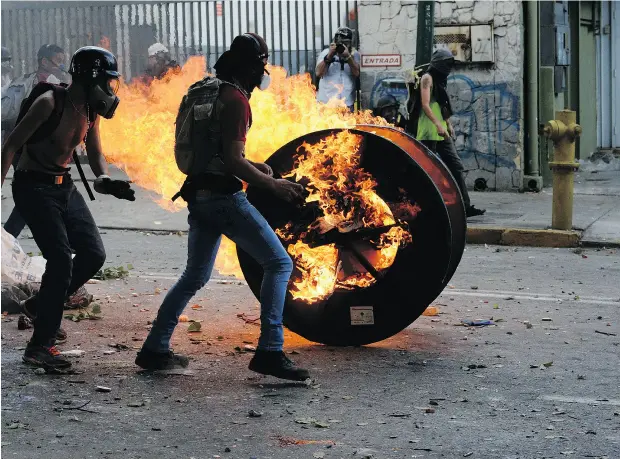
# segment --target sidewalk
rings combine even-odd
[[[551,225],[552,190],[548,188],[539,193],[471,192],[472,203],[477,207],[488,209],[484,216],[468,219],[468,234],[470,242],[487,243],[497,243],[501,233],[507,230],[516,230],[514,245],[539,245],[528,243],[538,233],[546,246],[554,246],[554,240],[561,246],[582,244],[580,245],[601,247],[620,246],[620,168],[612,170],[608,164],[604,170],[599,170],[590,163],[585,163],[575,178],[575,188],[573,218],[573,225],[576,232],[575,237],[562,240],[560,235],[548,231],[542,232],[538,230],[548,230]]]
[[[488,209],[484,216],[469,219],[468,238],[470,243],[504,244],[509,245],[536,245],[558,247],[581,245],[599,247],[620,247],[620,168],[613,170],[608,166],[603,170],[597,170],[587,163],[575,178],[575,189],[573,217],[575,232],[570,234],[548,231],[551,224],[552,192],[549,188],[539,193],[487,192],[471,192],[472,202],[476,207]],[[88,203],[101,229],[116,229],[177,232],[188,230],[186,210],[171,212],[162,209],[154,200],[158,198],[153,193],[137,188],[135,203],[96,194],[96,201]],[[3,188],[2,211],[2,224],[6,221],[13,206],[11,188],[8,184]],[[78,187],[88,199],[74,165],[72,175]],[[109,172],[113,178],[127,178],[122,171],[111,167]],[[88,165],[84,165],[84,170],[90,182],[95,179]],[[7,178],[12,179],[11,170]]]

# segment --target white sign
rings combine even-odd
[[[362,55],[361,66],[364,67],[401,67],[401,54],[381,54],[379,55]]]
[[[374,325],[374,317],[373,306],[355,306],[351,307],[350,306],[351,325]]]

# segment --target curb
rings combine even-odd
[[[469,226],[467,229],[467,243],[472,244],[486,244],[516,246],[567,248],[580,246],[582,232],[578,231],[569,231],[546,229],[535,229],[477,226]]]

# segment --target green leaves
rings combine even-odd
[[[133,265],[128,263],[127,269],[123,266],[113,267],[109,267],[99,270],[93,277],[93,279],[103,280],[116,279],[122,279],[128,277],[129,273],[129,270],[133,269]]]
[[[81,309],[77,310],[77,312],[69,314],[65,314],[63,318],[77,322],[84,320],[98,320],[102,318],[101,313],[101,307],[97,302],[92,302],[90,310],[85,309]]]

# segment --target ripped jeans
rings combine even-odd
[[[284,341],[282,320],[284,304],[288,283],[293,267],[291,259],[274,232],[265,219],[248,201],[244,192],[240,191],[232,195],[211,193],[204,197],[200,194],[188,205],[189,211],[188,221],[190,226],[188,241],[188,258],[186,267],[181,277],[166,295],[143,347],[154,352],[168,352],[169,342],[181,314],[191,298],[205,285],[211,276],[222,235],[227,236],[261,265],[264,271],[260,294],[261,312],[261,332],[258,343],[258,349],[273,351],[281,351]]]

